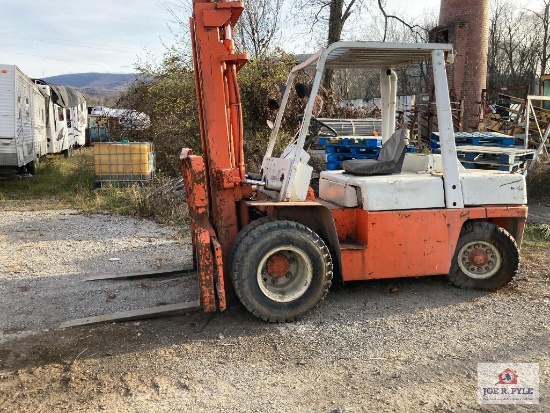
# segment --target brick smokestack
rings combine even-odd
[[[449,69],[449,87],[451,94],[451,99],[464,100],[464,121],[463,126],[464,130],[474,130],[478,127],[481,93],[486,86],[490,4],[490,0],[441,0],[438,34],[441,40],[453,43],[457,55],[454,63]]]

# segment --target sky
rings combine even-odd
[[[170,46],[176,43],[173,31],[175,27],[169,14],[159,0],[114,0],[98,2],[79,0],[62,1],[32,0],[0,0],[0,64],[15,64],[30,77],[45,77],[62,74],[87,72],[132,73],[137,62],[157,59],[163,54],[166,45]],[[413,16],[427,8],[439,10],[439,0],[387,0],[387,10]],[[185,22],[187,16],[181,16]]]

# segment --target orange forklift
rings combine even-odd
[[[454,284],[466,288],[495,290],[507,284],[518,271],[520,260],[519,251],[527,214],[525,178],[521,175],[489,170],[465,170],[457,158],[445,67],[454,57],[452,45],[361,42],[338,42],[316,53],[291,70],[261,169],[256,173],[246,172],[243,145],[242,109],[237,74],[247,61],[247,55],[235,53],[233,29],[245,7],[242,1],[213,0],[193,0],[193,17],[190,20],[203,155],[194,155],[189,148],[181,151],[181,165],[190,213],[201,306],[207,312],[226,310],[226,296],[234,291],[244,306],[254,315],[270,322],[285,322],[295,320],[316,306],[326,295],[334,277],[342,282],[388,278],[447,275]],[[351,68],[375,70],[379,73],[382,99],[382,148],[377,159],[344,160],[341,170],[321,171],[318,194],[314,194],[310,185],[312,170],[308,148],[316,131],[323,129],[330,138],[344,138],[328,125],[315,118],[313,111],[324,71]],[[395,130],[397,83],[396,69],[424,61],[431,61],[436,95],[441,154],[407,154],[408,130]],[[306,68],[315,72],[299,133],[281,156],[272,156],[289,96],[293,93],[296,74]]]

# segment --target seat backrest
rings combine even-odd
[[[355,159],[347,160],[342,162],[342,167],[346,172],[358,175],[380,175],[385,174],[400,173],[404,160],[408,142],[409,131],[405,129],[397,131],[383,144],[377,159]]]
[[[408,142],[409,133],[408,129],[401,129],[394,132],[390,138],[383,144],[380,152],[376,160],[383,162],[393,162],[397,164],[404,153],[405,153]]]

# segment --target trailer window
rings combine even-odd
[[[72,127],[71,122],[71,118],[70,109],[68,108],[66,108],[65,113],[66,113],[67,125],[70,129],[71,125]]]
[[[58,110],[58,120],[60,121],[64,121],[64,113],[63,108],[59,107]]]

